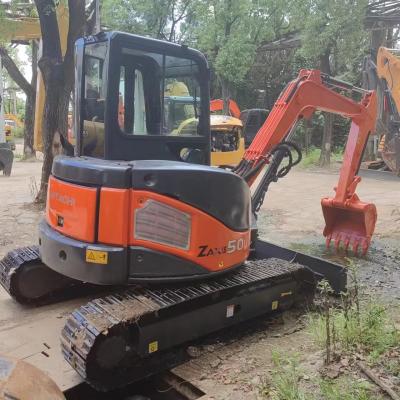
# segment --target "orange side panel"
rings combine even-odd
[[[123,246],[127,246],[128,242],[129,215],[129,211],[130,190],[122,189],[102,188],[100,195],[100,205],[99,220],[98,241],[101,243]]]
[[[211,216],[191,206],[169,197],[151,192],[133,190],[131,194],[131,213],[129,233],[130,231],[129,245],[140,246],[167,253],[186,259],[204,267],[210,271],[220,271],[241,263],[248,258],[250,242],[250,231],[243,232],[233,231],[223,224]],[[135,211],[145,206],[148,200],[154,200],[160,202],[183,212],[189,215],[191,220],[190,241],[189,249],[186,250],[168,245],[135,238]]]
[[[49,180],[46,213],[47,222],[56,230],[65,235],[75,239],[87,242],[94,242],[95,238],[96,199],[97,192],[97,188],[86,187],[61,181],[51,176]]]

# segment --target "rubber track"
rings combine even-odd
[[[16,292],[12,286],[12,279],[13,275],[17,273],[19,269],[23,268],[24,265],[35,262],[41,262],[39,251],[39,247],[36,245],[33,246],[25,247],[15,249],[7,253],[5,257],[0,261],[0,283],[5,290],[15,299],[19,302],[23,303],[25,302],[23,296]]]
[[[39,246],[29,246],[10,251],[0,262],[0,282],[3,287],[9,294],[13,298],[20,304],[29,305],[40,306],[57,302],[82,294],[81,288],[93,292],[95,285],[89,285],[72,279],[57,273],[46,266],[41,260],[39,252]],[[31,297],[21,292],[20,284],[20,280],[25,268],[32,264],[38,264],[42,268],[46,270],[54,280],[47,282],[46,291],[41,295],[37,297]],[[31,277],[28,277],[30,283],[35,284],[31,281]],[[56,285],[52,286],[53,282]]]
[[[258,260],[248,261],[243,267],[229,275],[210,281],[197,282],[185,287],[180,286],[157,289],[139,287],[122,291],[115,294],[93,300],[71,313],[63,329],[61,337],[61,345],[64,357],[71,366],[85,379],[87,378],[87,359],[99,335],[106,335],[110,329],[119,326],[126,328],[134,324],[143,316],[196,298],[227,289],[266,280],[277,278],[284,275],[295,273],[304,267],[298,264],[291,264],[286,261],[274,259],[262,259]]]

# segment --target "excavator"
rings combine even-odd
[[[326,278],[336,293],[346,290],[346,271],[340,265],[265,242],[257,238],[257,215],[270,184],[285,176],[301,159],[300,149],[289,139],[299,119],[310,117],[316,109],[349,117],[352,121],[335,197],[321,199],[326,225],[324,232],[328,242],[366,252],[373,232],[376,219],[376,206],[359,200],[355,190],[361,179],[356,175],[367,138],[374,128],[376,115],[376,94],[334,79],[316,70],[303,70],[284,90],[238,166],[230,170],[210,166],[210,122],[209,69],[204,55],[186,46],[119,32],[102,33],[77,40],[75,51],[75,87],[73,121],[76,143],[74,156],[56,156],[49,181],[46,214],[39,228],[39,246],[13,250],[0,263],[0,278],[3,286],[18,302],[36,304],[79,285],[97,284],[110,287],[109,294],[91,301],[71,313],[61,333],[61,344],[64,357],[85,380],[98,390],[109,390],[177,365],[187,357],[183,344],[205,335],[267,313],[286,309],[294,304],[304,304],[312,298],[318,280]],[[172,81],[183,81],[188,89],[197,113],[196,123],[178,135],[164,129],[164,88]],[[86,126],[102,126],[104,137],[101,156],[91,157],[94,144],[87,141]],[[121,95],[124,99],[123,119],[119,114]],[[352,100],[344,92],[360,97],[359,101]]]
[[[245,148],[246,148],[250,145],[256,134],[267,118],[269,111],[265,109],[256,108],[248,109],[241,111],[237,103],[233,99],[228,99],[228,108],[231,119],[233,125],[240,126],[242,130],[243,146],[241,142],[239,146],[236,147],[236,152],[231,154],[232,160],[231,164],[237,165],[243,156]],[[216,113],[224,110],[224,99],[213,99],[210,103],[210,111]],[[224,165],[221,163],[217,164],[212,163],[212,165]]]
[[[378,108],[377,135],[380,140],[378,152],[385,166],[397,175],[400,175],[400,50],[396,49],[391,49],[384,47],[379,47],[377,55],[377,61],[375,65],[370,56],[366,57],[363,68],[363,86],[368,89],[378,91]]]

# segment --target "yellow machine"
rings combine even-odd
[[[378,51],[377,58],[377,69],[378,77],[385,80],[388,88],[398,111],[400,110],[400,49],[389,49],[384,47],[380,47]]]
[[[14,132],[17,127],[23,126],[22,122],[13,114],[5,114],[4,117],[4,127],[6,143],[10,145],[11,150],[15,150],[16,147],[15,142],[15,137]]]
[[[6,113],[4,116],[5,124],[5,132],[6,142],[10,144],[11,150],[15,150],[15,129],[18,128],[22,128],[24,124],[23,123],[15,114]]]
[[[245,142],[243,134],[243,125],[240,119],[231,116],[214,114],[210,116],[211,142],[211,165],[216,166],[234,166],[238,164],[242,158],[245,150]],[[183,134],[189,134],[197,124],[197,119],[193,100],[186,85],[182,82],[174,82],[166,86],[165,92],[164,105],[166,112],[165,125],[176,135]]]
[[[10,125],[12,126],[15,127],[23,127],[24,124],[23,123],[15,114],[5,113],[4,116],[5,120],[13,121],[15,123]]]
[[[211,165],[221,166],[224,165],[237,165],[243,157],[245,149],[245,141],[243,135],[243,125],[241,120],[232,116],[220,115],[211,115],[210,118],[211,140]]]
[[[400,50],[396,49],[389,49],[381,46],[378,51],[377,58],[376,72],[381,84],[377,86],[382,89],[379,117],[378,132],[382,137],[379,147],[380,154],[387,167],[398,175],[400,175]]]

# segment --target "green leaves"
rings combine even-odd
[[[324,56],[329,58],[330,66],[333,74],[337,75],[352,68],[352,64],[358,61],[365,47],[368,36],[363,27],[363,22],[368,2],[367,0],[309,0],[305,2],[302,0],[297,0],[298,5],[295,20],[301,31],[302,44],[299,54],[317,65]]]
[[[212,0],[202,2],[201,6],[196,7],[195,17],[199,22],[194,35],[198,40],[199,47],[207,56],[215,70],[217,76],[232,86],[236,87],[245,81],[246,76],[254,61],[257,48],[262,41],[273,36],[272,30],[268,24],[268,20],[270,13],[269,7],[274,2],[262,0],[256,3],[249,0]]]
[[[182,42],[185,38],[185,22],[191,18],[196,2],[191,0],[104,0],[102,3],[102,20],[105,25],[115,30],[119,30],[136,34],[148,36],[175,42]]]

